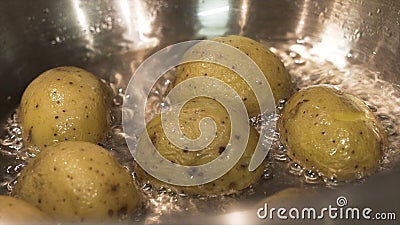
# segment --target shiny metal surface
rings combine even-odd
[[[126,0],[108,0],[86,1],[80,0],[58,1],[38,0],[33,2],[27,1],[0,1],[0,8],[0,105],[0,118],[3,122],[18,104],[20,97],[28,83],[44,70],[60,65],[73,65],[85,68],[123,89],[135,70],[146,57],[165,46],[185,40],[200,39],[221,35],[236,34],[249,36],[276,49],[284,42],[298,43],[307,40],[312,40],[314,54],[339,68],[345,68],[348,64],[357,65],[368,70],[376,71],[381,79],[394,83],[400,90],[400,2],[395,0],[376,1],[350,0],[326,0],[322,1],[302,0],[253,0],[191,0],[187,1],[171,0],[156,1]],[[387,209],[397,211],[400,218],[400,199],[396,188],[400,183],[399,166],[395,166],[388,172],[377,175],[363,183],[344,185],[327,194],[327,199],[332,200],[332,196],[344,194],[353,198],[352,204],[372,205],[383,210]],[[218,216],[192,222],[197,223],[208,222],[239,223],[243,221],[249,223],[262,223],[266,221],[255,221],[253,216],[245,215],[240,221],[223,220]],[[263,196],[257,195],[249,198],[239,211],[252,210],[248,206],[260,201]],[[174,223],[189,222],[188,217],[174,215],[163,221]],[[266,190],[267,196],[283,187],[267,185],[271,190]],[[4,171],[9,159],[2,158],[1,167]],[[355,221],[329,221],[325,224],[336,224]],[[327,201],[305,199],[304,202],[322,203]]]

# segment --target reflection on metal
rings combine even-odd
[[[90,26],[87,20],[86,14],[85,13],[81,7],[81,1],[79,0],[72,0],[74,11],[75,9],[76,17],[77,21],[83,32],[81,33],[83,34],[85,39],[88,41],[87,48],[93,50],[93,37],[91,33],[90,32]]]
[[[248,0],[241,0],[241,6],[240,17],[238,23],[240,27],[240,35],[243,35],[245,26],[247,23],[248,17],[248,13],[250,1]]]
[[[308,13],[309,8],[310,0],[305,0],[302,7],[301,7],[302,9],[300,13],[296,28],[295,29],[295,34],[300,36],[304,35],[304,27],[305,21],[308,17],[309,11]]]
[[[321,36],[321,42],[315,45],[310,51],[311,54],[314,54],[321,59],[326,60],[332,63],[339,68],[344,68],[347,64],[347,56],[350,50],[350,45],[349,40],[346,39],[343,31],[338,24],[328,23],[330,24],[325,24],[324,30]]]
[[[228,29],[227,23],[228,23],[230,11],[230,7],[229,0],[217,0],[215,1],[209,0],[207,1],[199,1],[198,3],[197,14],[196,14],[201,25],[201,28],[198,33],[202,36],[212,36],[223,35]]]
[[[121,0],[117,1],[121,15],[125,23],[125,27],[126,31],[123,35],[125,39],[131,42],[130,48],[135,50],[147,48],[157,46],[159,42],[159,39],[154,37],[148,37],[153,31],[153,24],[154,18],[151,14],[152,12],[147,9],[146,2],[138,0],[129,1],[127,0]]]

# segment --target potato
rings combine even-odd
[[[332,88],[332,87],[322,85],[320,86],[313,86],[302,90],[296,93],[287,103],[278,122],[281,142],[287,147],[288,152],[288,156],[300,165],[307,169],[317,170],[327,177],[335,177],[339,180],[349,180],[357,178],[361,178],[369,174],[378,167],[382,156],[381,149],[384,144],[386,139],[382,126],[365,104],[360,100],[355,97]]]
[[[138,192],[132,177],[113,157],[110,153],[101,147],[92,143],[77,141],[65,141],[45,148],[24,168],[12,193],[13,195],[26,201],[34,205],[55,219],[62,222],[97,222],[117,219],[129,215],[137,209],[140,205],[140,201]]]
[[[259,67],[268,81],[274,96],[276,102],[283,99],[287,99],[291,96],[293,87],[290,76],[286,70],[283,64],[278,57],[261,44],[251,39],[241,36],[232,35],[224,37],[218,37],[211,40],[230,45],[239,49],[249,56]],[[177,77],[176,84],[178,84],[185,80],[193,77],[204,76],[214,77],[223,81],[233,88],[243,100],[250,116],[255,116],[260,112],[257,100],[253,92],[243,79],[233,71],[228,68],[213,63],[197,62],[190,62],[178,66],[176,71]],[[201,48],[201,46],[197,45],[192,48]],[[189,54],[190,52],[185,53]]]
[[[22,200],[8,196],[0,196],[0,224],[12,225],[33,224],[43,225],[44,224],[53,224],[50,217],[32,205]]]
[[[43,73],[30,83],[24,92],[21,101],[18,116],[19,116],[23,134],[23,140],[27,146],[36,146],[40,148],[62,141],[69,140],[76,140],[92,142],[96,144],[105,137],[108,128],[110,117],[110,92],[103,83],[92,74],[82,69],[75,67],[58,67],[49,70]]]
[[[205,97],[198,97],[187,102],[183,107],[179,117],[180,128],[185,136],[191,139],[194,139],[200,136],[200,131],[198,127],[201,119],[205,117],[210,117],[215,121],[217,132],[214,140],[204,149],[194,152],[181,149],[172,144],[166,137],[163,130],[160,116],[156,117],[147,124],[147,131],[154,145],[160,154],[170,161],[179,164],[187,166],[196,166],[205,164],[217,158],[225,149],[229,141],[230,136],[231,122],[227,112],[223,106],[216,101]],[[178,193],[202,195],[206,195],[229,194],[245,188],[256,182],[262,176],[266,161],[252,172],[248,171],[248,167],[253,153],[256,147],[258,139],[258,134],[255,129],[251,127],[248,143],[245,151],[241,158],[233,168],[221,177],[214,181],[203,185],[193,186],[180,186],[168,184],[160,181],[146,173],[140,166],[136,165],[135,172],[138,180],[149,183],[156,188],[164,187]]]

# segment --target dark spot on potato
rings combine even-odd
[[[247,100],[247,97],[243,97],[242,100],[245,101]]]
[[[322,131],[321,134],[324,135],[327,133],[324,131]]]
[[[53,136],[57,136],[57,133],[54,133]]]
[[[355,165],[354,168],[357,169],[358,167],[358,165]]]
[[[53,171],[57,171],[57,168],[55,167],[54,166]]]
[[[56,119],[57,119],[60,117],[58,116],[53,117]]]
[[[60,104],[60,101],[59,100],[55,103]]]
[[[113,192],[117,192],[119,187],[119,184],[114,184],[116,185],[111,185],[111,191]]]
[[[355,154],[355,151],[353,150],[352,149],[351,154]]]
[[[204,76],[207,76],[209,74],[205,73],[204,72]]]
[[[89,166],[89,170],[92,170],[94,168],[90,167]]]
[[[65,113],[66,111],[67,110],[63,110],[61,111]]]
[[[336,141],[337,140],[332,140],[332,143],[335,143]]]
[[[361,135],[363,135],[363,132],[361,131],[358,133]]]
[[[114,211],[111,209],[108,210],[108,215],[109,217],[113,217]]]
[[[219,153],[220,154],[221,154],[225,151],[226,147],[222,146],[220,146],[218,151]]]
[[[35,108],[38,108],[39,106],[39,104],[37,104],[36,103]]]
[[[39,205],[40,203],[41,205],[42,201],[39,197],[38,202]]]

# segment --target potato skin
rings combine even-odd
[[[65,141],[46,148],[39,154],[24,168],[12,193],[13,195],[26,201],[36,206],[58,221],[65,222],[99,222],[118,219],[124,215],[129,215],[139,207],[140,203],[140,198],[132,177],[114,158],[110,153],[101,147],[92,143],[77,141]]]
[[[211,40],[230,45],[237,48],[249,56],[259,67],[265,76],[272,90],[276,103],[283,99],[287,99],[291,96],[293,89],[293,85],[291,81],[291,77],[278,57],[262,44],[246,37],[234,35],[230,35],[225,37],[218,37]],[[231,70],[225,67],[213,63],[197,62],[190,62],[178,66],[176,71],[177,77],[176,84],[193,77],[204,76],[214,77],[223,81],[233,88],[243,100],[248,112],[251,117],[259,114],[259,108],[257,100],[253,92],[247,84],[241,77]],[[192,48],[202,48],[198,45]]]
[[[147,124],[147,131],[154,145],[160,154],[170,161],[183,165],[190,166],[196,166],[205,164],[217,158],[225,149],[229,141],[231,124],[227,111],[216,101],[209,98],[202,97],[198,97],[187,102],[181,110],[179,120],[180,128],[185,136],[192,139],[199,137],[200,133],[198,126],[201,119],[207,116],[212,118],[215,122],[217,127],[217,135],[211,144],[204,149],[194,152],[182,150],[171,143],[166,137],[162,128],[160,116],[156,117]],[[178,193],[196,195],[206,195],[231,194],[243,189],[255,183],[262,175],[266,164],[266,160],[258,168],[252,172],[248,171],[248,166],[258,141],[258,132],[252,127],[250,127],[250,133],[247,147],[242,157],[234,167],[224,175],[216,180],[203,185],[193,186],[180,186],[168,184],[160,181],[146,173],[139,165],[135,164],[135,172],[138,180],[149,183],[157,189],[163,187]]]
[[[103,83],[92,74],[80,68],[68,66],[54,68],[46,71],[31,82],[24,92],[21,101],[18,114],[23,133],[23,140],[27,146],[36,146],[40,148],[62,141],[69,140],[77,140],[97,143],[105,137],[109,125],[110,117],[110,92]]]
[[[328,177],[335,177],[340,181],[350,180],[366,176],[373,172],[379,166],[382,155],[382,148],[386,141],[385,134],[381,125],[363,102],[352,95],[346,94],[331,87],[323,85],[318,86],[313,86],[302,90],[293,95],[286,105],[278,122],[281,142],[287,147],[289,157],[296,162],[305,168],[316,170]]]
[[[54,224],[50,217],[32,205],[20,199],[8,196],[0,196],[0,225],[20,225],[25,224],[29,225],[33,224],[35,225]]]

